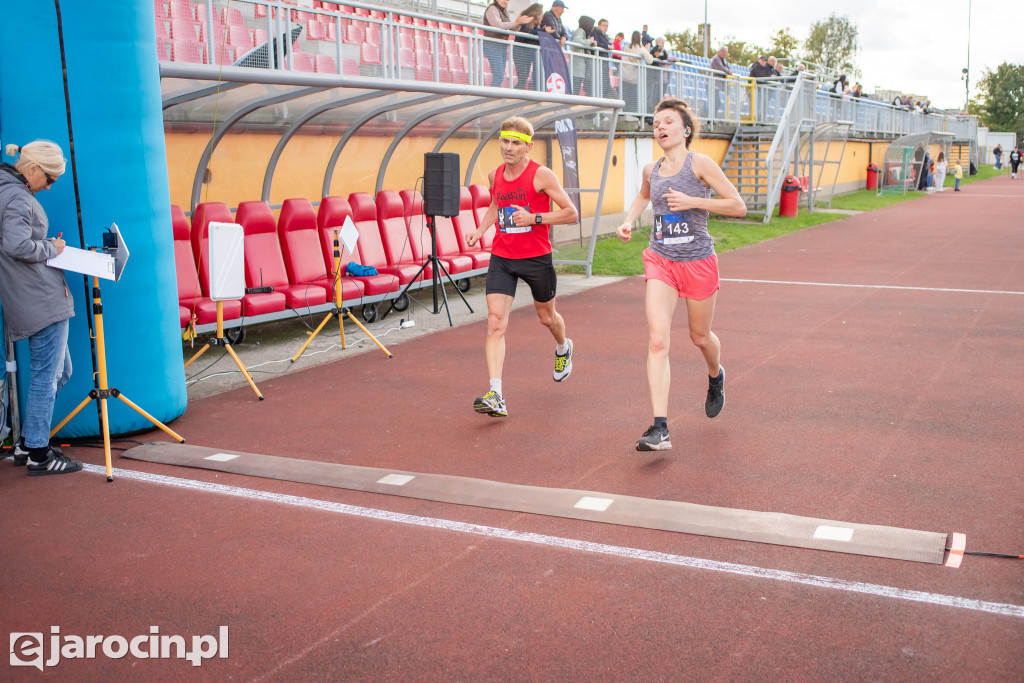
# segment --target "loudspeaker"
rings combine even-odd
[[[452,153],[425,153],[424,158],[424,182],[423,186],[424,210],[424,215],[453,217],[459,215],[460,193],[459,179],[460,173],[459,155]]]

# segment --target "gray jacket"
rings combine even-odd
[[[51,240],[47,239],[48,221],[44,210],[13,166],[4,163],[0,168],[0,300],[8,333],[14,341],[26,338],[54,323],[74,316],[73,299],[67,287],[63,271],[46,265],[45,260],[57,255],[57,248]]]

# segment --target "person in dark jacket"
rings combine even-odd
[[[593,31],[592,36],[598,49],[598,57],[600,58],[597,63],[601,76],[602,89],[601,94],[602,97],[617,97],[618,95],[612,89],[610,79],[610,62],[603,61],[609,57],[605,51],[612,49],[612,40],[608,35],[609,21],[603,18],[598,21],[597,25]]]
[[[549,11],[545,12],[542,17],[541,27],[546,30],[547,26],[551,28],[550,34],[560,42],[560,47],[564,48],[569,38],[569,34],[562,22],[561,18],[567,8],[563,0],[554,0]]]
[[[47,260],[63,252],[66,243],[59,237],[48,237],[48,219],[35,194],[52,186],[65,171],[66,163],[59,145],[45,140],[36,140],[20,148],[16,145],[7,145],[7,156],[20,156],[14,165],[0,164],[0,295],[7,332],[13,341],[28,339],[30,359],[28,366],[31,376],[22,428],[23,441],[15,446],[15,465],[26,465],[30,476],[76,472],[82,469],[81,462],[68,458],[50,446],[49,435],[56,394],[71,375],[71,361],[67,345],[69,320],[74,314],[73,301],[66,284],[63,271],[46,265]]]

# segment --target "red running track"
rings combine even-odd
[[[45,667],[50,676],[76,681],[121,679],[364,680],[766,679],[1024,679],[1024,562],[968,556],[961,569],[550,518],[114,459],[123,473],[110,485],[97,473],[32,479],[6,461],[0,468],[5,505],[1,618],[9,632],[120,635],[212,635],[229,626],[230,656],[201,664],[134,657],[71,659]],[[1021,441],[1024,436],[1024,181],[1002,176],[721,255],[723,283],[715,322],[729,374],[725,412],[714,421],[703,417],[704,367],[678,318],[670,421],[674,451],[639,455],[632,444],[648,423],[642,278],[632,278],[558,301],[576,345],[573,377],[561,384],[551,381],[552,343],[528,307],[512,314],[505,374],[508,420],[475,415],[470,404],[486,388],[482,321],[392,346],[393,360],[373,352],[259,382],[267,400],[259,403],[248,387],[194,402],[172,426],[193,445],[544,486],[573,488],[927,530],[966,533],[968,550],[1024,553]],[[101,466],[102,450],[73,447],[72,455]],[[37,669],[10,667],[1,678],[29,679]]]

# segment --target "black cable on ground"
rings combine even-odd
[[[968,555],[990,557],[1008,559],[1024,559],[1024,555],[1017,555],[997,553],[993,553],[974,551],[969,551],[965,550],[963,554]]]

